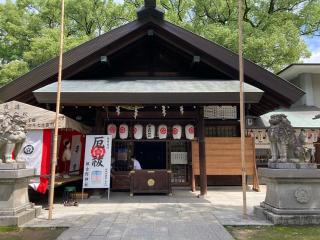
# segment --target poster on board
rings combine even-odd
[[[111,159],[111,153],[112,135],[87,135],[86,138],[85,157],[83,177],[83,188],[110,188],[110,181]]]
[[[81,157],[82,151],[81,135],[74,135],[72,136],[71,145],[71,157],[69,169],[69,173],[72,174],[79,174]]]

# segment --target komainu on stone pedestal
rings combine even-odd
[[[275,224],[292,225],[297,225],[320,224],[320,169],[282,169],[260,168],[259,170],[259,176],[263,178],[267,186],[267,190],[265,200],[260,205],[254,208],[255,214],[270,221]]]
[[[305,139],[303,132],[297,137],[290,123],[285,115],[281,114],[271,115],[270,121],[270,126],[268,133],[271,144],[271,149],[272,157],[268,164],[268,168],[260,168],[258,172],[260,177],[264,180],[267,186],[267,190],[265,200],[258,206],[254,208],[255,214],[270,221],[275,224],[292,225],[320,224],[320,171],[314,163],[310,163],[308,153],[304,147]]]
[[[26,169],[25,162],[20,160],[19,155],[22,145],[26,137],[26,122],[25,118],[17,113],[11,114],[8,112],[4,112],[0,117],[0,226],[19,226],[34,218],[40,214],[41,208],[29,202],[28,191],[28,186],[30,178],[34,177],[35,173],[35,169]],[[15,157],[15,161],[12,157],[13,154]]]
[[[306,137],[302,131],[298,137],[296,137],[295,132],[291,124],[286,115],[282,114],[276,114],[271,116],[269,121],[270,127],[268,130],[268,135],[270,143],[272,157],[269,161],[269,163],[303,163],[308,162],[310,158],[309,153],[304,147]]]
[[[13,163],[17,162],[20,163],[24,162],[19,158],[19,153],[24,142],[26,138],[26,120],[21,116],[17,113],[12,114],[11,116],[8,112],[4,112],[0,117],[0,163]],[[11,157],[13,152],[16,160]]]

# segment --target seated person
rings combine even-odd
[[[134,157],[132,157],[131,160],[133,163],[133,169],[136,170],[141,170],[142,169],[140,164],[138,160]]]

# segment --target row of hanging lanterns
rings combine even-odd
[[[107,134],[112,136],[113,139],[115,139],[118,131],[120,139],[127,139],[129,135],[129,128],[127,124],[120,124],[118,130],[116,125],[112,123],[107,126]],[[156,129],[155,125],[151,124],[147,124],[145,127],[145,135],[147,139],[154,139],[156,136]],[[166,139],[168,135],[168,129],[167,125],[163,124],[160,124],[157,129],[157,135],[159,139]],[[143,138],[143,126],[140,124],[135,124],[133,128],[133,133],[134,139],[138,140]],[[172,135],[173,139],[181,139],[182,135],[182,126],[177,124],[172,126]],[[185,135],[186,139],[191,140],[195,139],[194,138],[194,126],[191,124],[187,124],[185,127]]]

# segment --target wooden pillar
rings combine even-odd
[[[317,142],[314,143],[315,149],[315,157],[314,162],[318,164],[319,166],[320,162],[320,139],[319,136]]]
[[[200,196],[205,196],[207,193],[207,179],[206,166],[205,147],[205,127],[203,113],[203,107],[199,107],[198,114],[198,131],[199,151],[199,158],[200,178]]]
[[[104,134],[104,120],[102,111],[100,109],[96,109],[96,115],[94,129],[93,128],[94,134]]]

